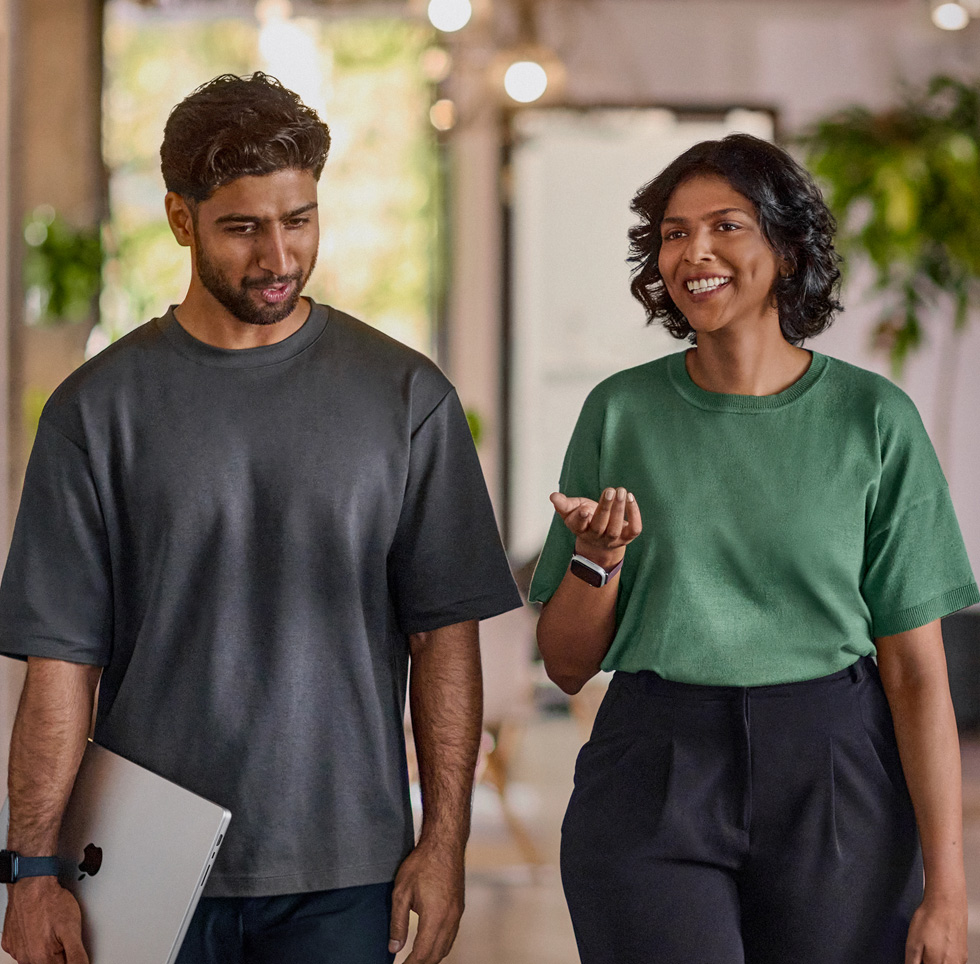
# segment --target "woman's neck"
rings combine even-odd
[[[761,396],[777,394],[788,388],[806,373],[812,360],[811,353],[788,343],[777,326],[775,332],[767,330],[739,333],[737,338],[721,332],[699,334],[697,347],[686,353],[686,368],[693,382],[702,389],[717,393]]]

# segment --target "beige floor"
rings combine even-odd
[[[561,893],[557,864],[560,818],[571,787],[571,771],[581,737],[578,726],[570,718],[536,718],[528,728],[516,759],[510,805],[523,819],[545,863],[534,871],[521,863],[520,853],[510,837],[495,797],[487,787],[479,788],[475,803],[474,831],[469,854],[467,909],[455,947],[448,960],[452,964],[571,964],[577,960],[571,927]],[[963,739],[965,823],[968,889],[971,906],[970,959],[980,962],[980,738]]]

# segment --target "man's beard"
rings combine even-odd
[[[196,261],[197,273],[206,290],[228,311],[241,322],[253,325],[274,325],[288,317],[296,308],[302,291],[316,263],[316,254],[305,274],[301,271],[288,275],[270,275],[258,280],[243,278],[238,287],[233,286],[209,259],[198,241]],[[290,297],[278,304],[257,304],[251,296],[249,290],[266,288],[290,283],[297,282]]]

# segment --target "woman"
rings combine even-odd
[[[634,292],[653,319],[695,347],[612,376],[589,395],[566,454],[554,521],[532,584],[531,598],[544,604],[537,636],[548,674],[570,694],[601,669],[617,671],[577,764],[575,786],[563,826],[562,876],[582,960],[592,964],[956,964],[966,960],[966,908],[957,734],[949,694],[939,619],[980,599],[938,463],[911,400],[886,379],[801,347],[833,320],[839,275],[832,239],[834,222],[810,177],[784,151],[745,134],[692,147],[638,193],[632,205],[641,222],[631,230]]]

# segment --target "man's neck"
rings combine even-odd
[[[260,325],[243,322],[216,302],[203,304],[190,293],[175,310],[175,317],[182,328],[199,341],[220,348],[238,350],[271,345],[284,340],[299,330],[305,323],[311,311],[311,304],[308,298],[301,297],[295,309],[283,320],[274,324]]]

